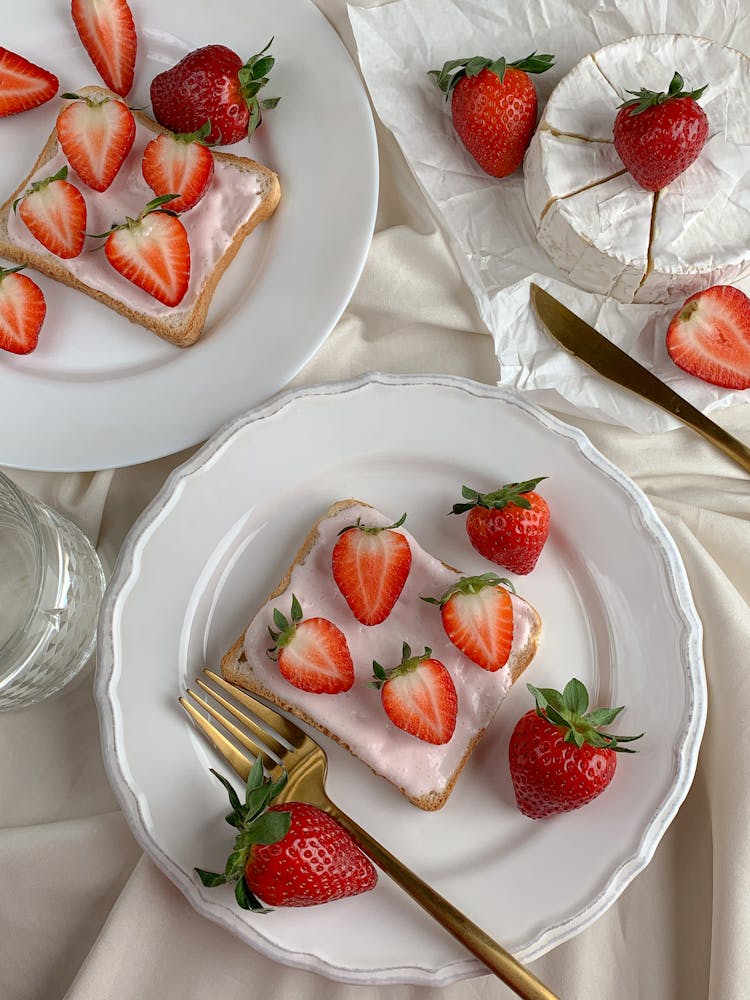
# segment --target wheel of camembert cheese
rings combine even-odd
[[[558,268],[576,285],[627,302],[669,302],[682,299],[715,283],[730,283],[750,271],[750,59],[737,51],[700,37],[661,34],[632,37],[610,45],[582,59],[553,91],[524,161],[525,193],[540,243]],[[709,84],[699,101],[709,120],[709,138],[694,164],[659,192],[645,190],[628,174],[613,145],[613,126],[618,106],[640,88],[666,92],[675,70],[683,76],[688,91]]]

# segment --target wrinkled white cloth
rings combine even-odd
[[[442,988],[346,986],[272,962],[195,913],[177,889],[141,853],[119,812],[102,766],[91,663],[80,679],[58,697],[33,708],[0,716],[0,997],[4,1000],[143,1000],[268,997],[289,1000],[506,1000],[513,994],[490,975]],[[745,1000],[750,979],[750,739],[745,721],[750,704],[746,667],[750,633],[750,478],[687,429],[646,436],[602,423],[577,420],[596,446],[635,479],[651,498],[680,549],[703,623],[710,712],[693,787],[650,864],[595,925],[533,964],[537,975],[565,1000]],[[378,124],[382,178],[377,230],[364,272],[350,304],[331,337],[294,383],[330,381],[370,370],[449,372],[494,384],[498,370],[493,345],[447,245],[391,136]],[[136,467],[92,474],[9,473],[17,482],[73,519],[95,543],[110,569],[128,529],[185,453]],[[750,443],[750,401],[721,411],[721,423]],[[343,0],[318,1],[353,53],[354,44]]]

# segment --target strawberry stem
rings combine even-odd
[[[624,736],[601,732],[600,726],[609,726],[622,710],[623,706],[615,708],[599,708],[587,713],[589,697],[586,687],[579,679],[573,678],[566,685],[562,693],[552,688],[537,688],[527,683],[527,687],[535,699],[537,716],[564,730],[564,741],[580,747],[586,743],[595,747],[630,753],[637,752],[618,744],[634,741],[643,737],[643,732],[637,736]]]
[[[428,75],[433,76],[438,86],[446,95],[446,100],[461,79],[476,76],[485,69],[496,74],[502,83],[507,68],[512,68],[533,74],[543,73],[554,65],[555,56],[550,54],[538,54],[534,51],[528,56],[516,61],[508,63],[504,56],[493,60],[483,57],[464,58],[447,61],[440,70],[429,70]]]
[[[476,506],[500,510],[511,504],[524,509],[529,509],[531,505],[528,499],[523,495],[534,491],[537,485],[547,477],[540,477],[523,482],[507,484],[496,491],[483,494],[465,485],[462,488],[462,495],[468,503],[454,504],[451,513],[456,514],[464,513]]]
[[[250,770],[245,788],[245,799],[244,804],[230,782],[212,768],[211,772],[223,784],[228,794],[232,811],[225,818],[227,823],[238,830],[232,850],[227,860],[223,874],[194,868],[204,886],[213,887],[228,883],[235,883],[235,899],[243,909],[250,909],[256,912],[268,912],[247,886],[244,877],[244,872],[254,844],[274,844],[286,837],[291,824],[291,813],[283,811],[268,812],[267,808],[287,784],[287,775],[284,769],[278,779],[272,780],[264,776],[262,761],[259,755]]]
[[[649,108],[663,104],[670,100],[687,97],[697,101],[707,89],[708,84],[693,91],[684,91],[684,80],[676,70],[666,92],[656,92],[643,88],[638,91],[626,90],[626,93],[633,95],[632,98],[618,105],[618,108],[630,108],[629,117],[635,117]]]
[[[489,572],[478,576],[463,577],[444,592],[440,598],[425,597],[420,595],[420,600],[443,607],[454,594],[476,594],[486,587],[491,586],[503,586],[516,594],[515,588],[509,579],[501,577],[494,573]]]
[[[379,689],[383,687],[386,682],[394,677],[412,672],[425,660],[431,658],[432,650],[427,646],[422,654],[413,655],[408,643],[404,642],[402,648],[402,657],[401,662],[392,668],[386,669],[377,661],[373,661],[373,671],[374,679],[370,683],[372,687]]]
[[[238,72],[238,78],[242,94],[244,98],[250,115],[248,123],[248,140],[262,121],[262,111],[276,107],[281,98],[266,98],[260,101],[257,96],[260,90],[268,84],[268,75],[275,63],[275,57],[265,54],[274,40],[273,36],[264,48],[258,53],[252,56]]]

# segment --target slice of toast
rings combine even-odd
[[[463,574],[427,553],[405,528],[398,529],[407,538],[412,552],[412,566],[404,589],[389,617],[382,624],[368,627],[357,621],[336,585],[331,572],[331,555],[339,532],[361,517],[365,524],[388,525],[393,521],[364,502],[352,499],[335,502],[311,528],[288,571],[220,663],[224,678],[262,697],[321,731],[367,764],[376,773],[390,781],[413,803],[424,810],[437,810],[445,804],[460,773],[509,690],[535,656],[542,625],[537,611],[523,599],[513,594],[514,642],[508,663],[496,672],[485,671],[467,658],[446,638],[438,608],[419,599],[423,596],[439,597]],[[387,667],[400,662],[403,641],[407,641],[416,654],[427,645],[452,674],[458,697],[458,714],[454,736],[443,747],[426,743],[394,727],[384,712],[379,693],[371,684],[373,659]],[[329,618],[345,633],[354,664],[356,681],[349,691],[336,695],[314,694],[300,690],[284,679],[266,651],[271,645],[268,630],[276,607],[289,619],[293,593],[301,604],[304,617],[317,616]]]
[[[31,267],[91,297],[180,347],[192,345],[200,336],[216,286],[252,229],[272,215],[280,201],[281,189],[276,173],[251,159],[213,150],[215,169],[209,189],[198,204],[180,216],[187,231],[191,249],[191,281],[184,301],[175,307],[167,307],[117,273],[106,260],[101,240],[87,239],[82,255],[67,261],[53,255],[37,242],[13,210],[13,203],[29,189],[31,182],[55,174],[66,162],[54,129],[28,175],[0,209],[0,256]],[[105,233],[115,222],[124,222],[126,217],[136,217],[154,196],[141,174],[142,153],[147,142],[166,129],[141,112],[135,110],[136,134],[134,145],[109,190],[99,193],[86,186],[69,166],[68,179],[83,193],[88,209],[87,233]],[[77,91],[82,95],[117,96],[100,87],[90,86]]]

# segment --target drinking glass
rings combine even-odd
[[[0,710],[25,707],[56,693],[79,673],[94,651],[98,612],[104,588],[104,574],[97,554],[90,542],[75,525],[21,489],[0,472]]]

